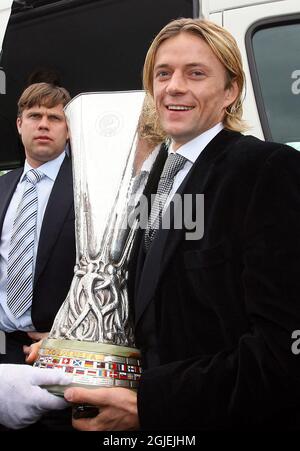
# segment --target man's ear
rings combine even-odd
[[[236,80],[233,80],[230,85],[226,89],[225,105],[223,106],[226,108],[234,102],[238,96],[239,92],[239,90],[238,85]]]
[[[18,131],[18,132],[21,136],[21,129],[22,121],[21,117],[17,117],[16,123]]]

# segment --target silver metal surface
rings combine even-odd
[[[64,339],[106,343],[123,346],[134,347],[134,340],[129,311],[126,277],[127,263],[137,223],[131,227],[127,227],[127,216],[133,195],[132,187],[139,174],[136,161],[141,167],[148,154],[138,155],[139,149],[136,130],[144,98],[142,90],[133,92],[82,94],[73,99],[67,106],[65,111],[69,127],[71,139],[75,206],[77,259],[69,294],[58,313],[49,336],[50,339]],[[139,202],[135,195],[134,204]]]

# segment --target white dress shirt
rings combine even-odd
[[[218,123],[213,127],[180,147],[175,152],[173,149],[173,145],[172,141],[169,148],[168,153],[176,153],[184,156],[187,160],[183,168],[179,171],[175,177],[173,185],[165,204],[163,211],[165,211],[168,206],[174,195],[177,191],[183,181],[191,169],[193,165],[201,153],[204,149],[209,143],[224,127],[222,123]]]
[[[12,332],[17,330],[28,331],[34,331],[35,329],[32,323],[30,307],[22,316],[17,319],[13,316],[7,305],[7,296],[6,292],[7,276],[7,268],[11,234],[13,229],[13,225],[18,206],[22,198],[26,183],[25,176],[27,172],[33,168],[25,160],[24,170],[12,198],[6,213],[3,225],[0,243],[0,330],[7,332]],[[34,274],[37,251],[39,239],[43,218],[50,194],[61,165],[65,157],[65,151],[55,159],[47,162],[37,168],[45,176],[37,183],[38,207],[36,229],[36,236],[34,245],[33,274]]]

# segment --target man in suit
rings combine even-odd
[[[197,221],[202,212],[197,209],[196,194],[204,194],[204,235],[196,240],[189,235],[186,227],[157,230],[155,234],[140,230],[135,240],[129,275],[129,289],[134,309],[136,343],[143,355],[143,372],[137,394],[122,388],[87,390],[71,388],[65,392],[65,399],[77,403],[91,403],[99,406],[100,411],[96,418],[73,420],[74,427],[85,430],[99,429],[192,430],[254,428],[258,429],[299,427],[300,395],[300,359],[291,350],[293,331],[299,329],[300,321],[300,189],[300,155],[294,150],[281,144],[263,142],[251,136],[242,136],[242,98],[244,78],[240,54],[234,39],[225,29],[205,20],[181,19],[169,23],[154,40],[147,54],[144,69],[145,90],[153,96],[162,127],[172,140],[168,151],[160,150],[147,187],[148,194],[163,191],[161,173],[170,170],[170,154],[180,155],[181,166],[174,177],[164,210],[172,207],[168,203],[175,192],[184,198],[193,198],[190,214]],[[173,224],[178,213],[174,210]]]
[[[44,332],[49,332],[55,316],[66,296],[72,279],[75,260],[75,241],[73,195],[71,162],[65,151],[68,139],[68,132],[63,109],[70,99],[69,93],[63,88],[46,83],[37,83],[29,86],[20,97],[18,104],[17,128],[24,146],[26,159],[24,167],[10,172],[0,178],[0,227],[1,231],[0,254],[0,329],[6,333],[6,354],[0,355],[0,363],[24,363],[25,357],[22,347],[42,338]],[[33,172],[41,177],[35,185],[36,207],[29,220],[34,217],[31,231],[33,238],[31,243],[27,235],[26,221],[16,229],[20,216],[20,208],[27,194],[28,180],[26,175]],[[22,239],[22,234],[27,236],[26,247]]]

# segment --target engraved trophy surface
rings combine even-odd
[[[141,90],[132,92],[96,93],[82,94],[74,98],[67,106],[65,110],[71,138],[76,232],[76,264],[70,290],[54,321],[49,337],[43,341],[36,366],[51,368],[60,368],[73,376],[72,385],[93,388],[101,386],[120,386],[136,389],[141,372],[139,351],[135,348],[126,283],[127,265],[133,239],[137,226],[137,221],[129,228],[127,218],[130,208],[138,202],[137,196],[132,203],[134,186],[140,177],[135,162],[142,159],[137,155],[138,149],[137,127],[145,95]],[[62,394],[64,389],[58,386],[48,387],[53,393]],[[146,181],[144,177],[138,190],[141,194]]]

